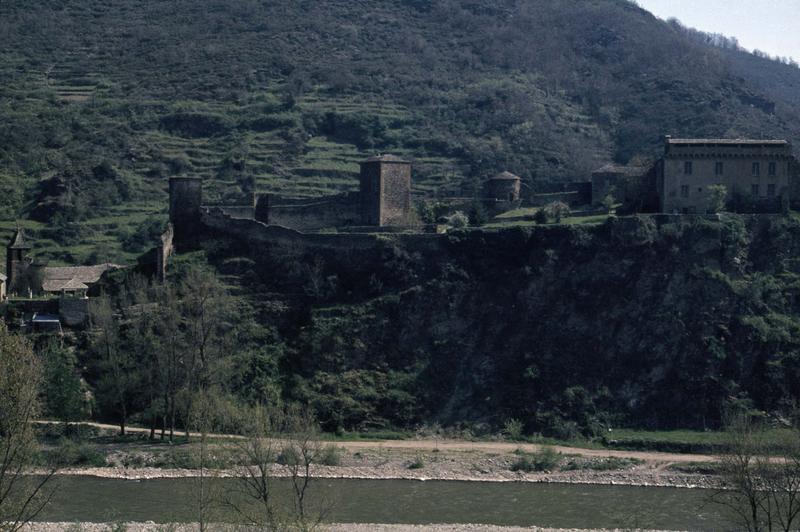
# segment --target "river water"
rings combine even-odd
[[[313,482],[311,496],[312,504],[323,506],[327,512],[325,520],[331,522],[427,524],[434,523],[471,523],[568,528],[650,528],[684,530],[721,530],[730,528],[719,507],[708,502],[709,490],[561,484],[505,483],[482,482],[318,479]],[[188,522],[194,518],[199,482],[195,479],[161,479],[138,481],[77,476],[58,478],[57,490],[51,502],[38,519],[44,521],[117,522],[122,521]],[[239,485],[235,479],[216,479],[209,484],[216,499],[235,498]],[[289,480],[276,481],[279,489],[286,494],[290,487]],[[233,519],[230,510],[220,509],[219,520]]]

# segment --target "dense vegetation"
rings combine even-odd
[[[142,250],[149,217],[163,220],[165,179],[184,172],[204,176],[211,200],[237,201],[253,189],[305,196],[355,188],[358,159],[371,152],[394,152],[415,158],[415,189],[420,193],[474,191],[479,180],[504,168],[520,174],[532,190],[543,189],[549,182],[580,179],[601,162],[657,155],[661,135],[713,136],[760,135],[800,139],[797,99],[800,69],[739,51],[726,42],[707,38],[656,18],[625,0],[546,1],[378,0],[316,2],[235,0],[134,2],[130,1],[36,0],[0,5],[0,211],[7,231],[18,217],[36,235],[41,256],[67,263],[113,260],[129,262]]]
[[[695,219],[658,225],[653,217],[611,219],[600,225],[556,225],[485,231],[454,231],[432,245],[413,238],[384,237],[376,251],[327,253],[317,249],[286,255],[276,249],[255,249],[245,242],[209,237],[198,252],[179,256],[166,287],[148,287],[130,276],[126,288],[93,302],[93,330],[78,346],[80,365],[95,396],[96,414],[107,420],[129,419],[159,427],[182,426],[192,408],[191,397],[200,389],[211,390],[222,412],[242,404],[294,402],[312,405],[325,429],[333,431],[432,426],[458,427],[481,434],[516,426],[515,432],[567,438],[604,435],[610,427],[707,429],[719,427],[728,408],[765,412],[774,423],[790,422],[800,395],[800,324],[797,299],[800,222],[792,217],[742,217],[729,215],[718,221]],[[225,423],[234,416],[221,416],[219,430],[237,430]],[[216,274],[198,272],[198,264],[212,265]]]

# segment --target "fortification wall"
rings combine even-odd
[[[244,241],[254,248],[279,248],[281,252],[291,254],[302,254],[311,250],[342,252],[378,252],[391,242],[397,241],[415,251],[436,253],[440,250],[441,236],[433,233],[381,234],[357,233],[318,233],[312,234],[302,233],[294,229],[275,225],[267,225],[257,220],[232,218],[220,210],[213,210],[202,213],[202,223],[209,229]]]
[[[207,210],[212,209],[220,209],[227,215],[233,218],[238,218],[251,219],[255,217],[255,205],[204,205],[203,208]]]
[[[271,225],[277,225],[301,231],[317,231],[322,229],[360,224],[359,195],[354,192],[312,200],[286,200],[272,196],[267,198],[266,221],[264,217],[264,210],[260,202],[257,219]]]

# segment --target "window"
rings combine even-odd
[[[759,196],[759,185],[757,184],[753,184],[751,187],[751,192],[752,196],[757,197]]]
[[[682,185],[681,188],[681,197],[686,198],[690,197],[689,196],[689,186],[687,185]]]
[[[723,162],[716,162],[715,165],[715,175],[720,176],[718,175],[723,175],[724,171],[724,167]]]
[[[752,165],[752,175],[755,176],[759,176],[760,174],[760,163],[758,162],[753,162]]]
[[[770,162],[768,166],[768,175],[771,176],[775,176],[777,168],[776,167],[776,163],[774,162]]]
[[[774,184],[769,184],[767,190],[767,196],[770,197],[774,197],[776,188]]]
[[[684,173],[687,175],[691,175],[693,170],[693,163],[690,161],[686,161],[684,164]]]

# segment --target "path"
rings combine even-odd
[[[701,454],[685,454],[649,451],[634,451],[603,449],[595,449],[557,445],[544,445],[525,443],[486,441],[477,441],[424,439],[420,440],[345,441],[330,442],[349,451],[366,450],[387,450],[471,452],[506,454],[519,450],[526,452],[536,452],[544,448],[550,448],[561,454],[593,458],[622,458],[635,459],[651,463],[673,463],[680,462],[689,463],[712,462],[719,460],[717,456]],[[93,422],[83,422],[80,424],[106,430],[118,430],[119,426]],[[149,433],[151,429],[127,426],[126,433]],[[243,436],[219,434],[207,434],[212,438],[222,438],[239,439]],[[36,421],[40,424],[57,423],[52,421]],[[191,437],[198,438],[200,433],[190,433]],[[185,432],[176,432],[180,437]]]

